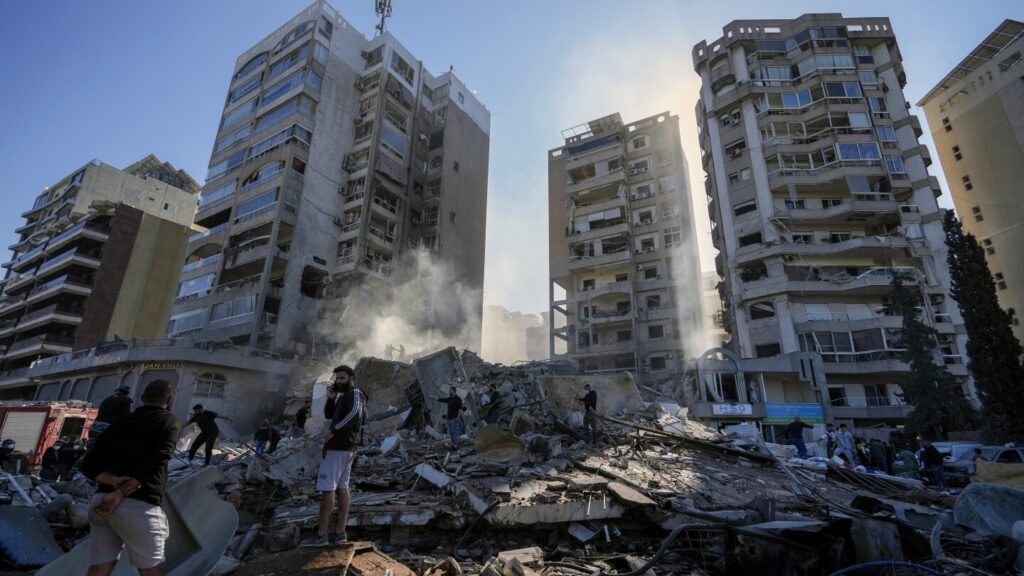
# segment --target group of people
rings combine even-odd
[[[847,428],[847,424],[840,424],[837,430],[833,424],[827,424],[825,433],[819,440],[828,458],[839,458],[848,469],[861,465],[877,469],[891,475],[896,457],[894,449],[887,443],[874,438],[868,441],[861,437],[855,437]],[[786,428],[786,435],[788,442],[796,447],[798,457],[807,458],[808,451],[803,434],[803,429],[810,429],[814,427],[802,421],[797,415]]]

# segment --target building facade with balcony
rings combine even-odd
[[[643,384],[665,380],[682,373],[685,358],[700,351],[687,349],[687,335],[703,329],[701,285],[685,161],[680,143],[678,117],[666,112],[625,125],[618,113],[563,131],[564,145],[549,152],[549,250],[550,300],[549,344],[552,359],[569,358],[586,373],[629,371]]]
[[[336,310],[373,305],[388,288],[414,274],[411,255],[421,249],[456,281],[482,294],[474,306],[479,319],[482,299],[490,113],[451,71],[435,76],[388,32],[368,40],[324,1],[317,1],[240,56],[235,64],[196,219],[202,230],[191,237],[167,336],[186,335],[273,350],[314,353],[318,343],[339,344],[318,328]],[[352,286],[379,285],[372,301],[355,299]]]
[[[27,222],[17,229],[19,240],[11,246],[12,258],[2,266],[7,269],[0,299],[0,395],[17,398],[32,396],[26,376],[29,366],[43,358],[117,339],[162,337],[170,309],[196,202],[198,187],[187,174],[150,156],[122,170],[94,160],[37,196],[31,209],[22,214]]]
[[[892,429],[903,424],[908,408],[891,409],[900,402],[900,383],[909,373],[898,344],[902,319],[885,313],[893,273],[898,273],[923,294],[922,320],[938,330],[937,362],[945,362],[961,384],[951,392],[974,398],[964,356],[966,338],[959,310],[950,296],[937,180],[927,173],[932,158],[920,142],[921,128],[904,97],[905,74],[892,26],[886,18],[845,18],[840,14],[808,14],[794,20],[736,20],[727,25],[718,41],[697,43],[691,56],[703,83],[696,112],[716,259],[725,328],[730,332],[733,360],[715,354],[694,390],[702,405],[696,412],[723,421],[746,418],[773,425],[802,409],[819,421],[834,420],[862,429]],[[758,375],[754,381],[740,381],[733,375],[725,385],[713,375],[731,372],[714,362],[738,363],[737,373]],[[723,405],[753,403],[775,416],[754,417],[747,408],[733,414]]]
[[[965,230],[976,237],[984,250],[989,267],[994,276],[1000,305],[1012,313],[1015,333],[1018,339],[1024,339],[1020,318],[1024,311],[1024,260],[1016,252],[1016,247],[1024,246],[1024,207],[1020,201],[1019,184],[1024,178],[1024,83],[1020,80],[1024,72],[1024,21],[1005,20],[917,104],[923,108],[954,203]]]

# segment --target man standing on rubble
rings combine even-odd
[[[807,449],[803,434],[803,429],[813,429],[813,426],[804,423],[799,416],[794,416],[794,419],[786,428],[788,440],[797,448],[797,456],[802,459],[807,457]]]
[[[219,435],[219,428],[215,419],[221,419],[231,422],[231,419],[220,415],[215,412],[209,410],[205,410],[202,404],[196,404],[193,408],[192,416],[186,425],[194,423],[199,427],[200,433],[193,441],[189,449],[189,461],[193,460],[200,446],[204,446],[205,452],[205,466],[209,466],[211,462],[213,448]]]
[[[459,440],[464,433],[460,412],[465,410],[462,400],[454,386],[449,386],[449,396],[445,398],[440,398],[439,401],[447,405],[446,419],[453,448],[458,446]]]
[[[264,419],[254,435],[255,451],[257,455],[261,455],[265,453],[269,443],[270,449],[270,453],[274,452],[280,440],[280,434],[275,427],[271,426],[269,419]]]
[[[179,434],[179,423],[169,410],[173,402],[173,389],[167,380],[155,380],[147,385],[141,398],[142,405],[127,417],[113,424],[97,440],[93,448],[82,461],[82,472],[99,485],[90,507],[90,545],[89,576],[106,576],[112,573],[123,548],[127,548],[129,562],[138,569],[141,576],[157,576],[164,573],[165,543],[169,535],[168,521],[161,507],[167,476],[167,464],[174,452]]]
[[[839,431],[835,434],[836,448],[834,454],[836,456],[844,455],[849,463],[855,464],[855,452],[854,439],[852,434],[848,432],[846,424],[840,424]]]
[[[593,390],[589,384],[584,384],[584,395],[580,400],[584,407],[584,417],[583,428],[591,442],[597,439],[599,428],[597,421],[597,414],[596,410],[597,404],[597,392]]]
[[[348,365],[340,365],[333,370],[334,380],[324,407],[324,416],[331,422],[326,434],[322,461],[319,468],[317,490],[321,492],[319,523],[314,545],[347,542],[346,528],[350,503],[350,474],[356,454],[357,440],[365,418],[365,398],[363,392],[354,385],[354,371]],[[333,511],[335,498],[338,502],[338,515],[334,533],[329,533],[330,517]]]

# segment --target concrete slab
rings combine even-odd
[[[0,547],[11,564],[19,568],[30,568],[42,566],[53,561],[62,555],[62,551],[55,540],[48,523],[41,511],[35,508],[3,506],[0,509]]]
[[[524,455],[524,444],[518,437],[496,425],[492,424],[483,427],[478,431],[474,440],[474,446],[477,453],[476,458],[481,461],[506,462],[522,459]]]
[[[622,483],[613,481],[608,483],[607,487],[614,497],[620,501],[627,507],[641,508],[644,507],[656,507],[657,503],[638,491]]]
[[[857,562],[862,563],[883,560],[904,560],[903,549],[899,533],[899,528],[895,523],[869,518],[853,518],[850,531],[854,546]]]
[[[509,503],[497,505],[491,512],[486,515],[486,519],[493,525],[506,527],[519,526],[530,526],[538,524],[555,524],[621,518],[625,511],[624,507],[617,503],[600,499],[577,500],[548,503]]]
[[[544,552],[539,546],[499,552],[497,558],[503,562],[508,562],[514,559],[518,560],[523,566],[538,566],[543,562],[544,556]]]
[[[163,508],[168,518],[170,533],[166,546],[166,576],[189,576],[195,574],[206,574],[217,564],[235,533],[238,523],[238,514],[234,507],[218,497],[213,485],[224,477],[216,468],[207,468],[202,471],[168,488]],[[43,567],[36,576],[60,576],[80,572],[82,567],[88,565],[89,543],[88,538],[68,553]],[[129,576],[137,573],[126,560],[119,561],[113,572],[114,576]]]
[[[610,480],[600,476],[588,474],[575,474],[564,478],[569,482],[570,487],[580,490],[593,490],[606,487]]]
[[[383,576],[387,574],[394,576],[416,576],[415,572],[403,564],[376,550],[359,551],[352,559],[348,567],[348,571],[356,576]]]
[[[428,414],[428,423],[440,430],[445,421],[444,405],[437,399],[448,396],[448,386],[455,386],[467,409],[462,415],[467,433],[472,437],[480,427],[480,420],[471,402],[465,402],[470,389],[466,372],[455,348],[451,347],[416,360],[413,364]]]
[[[449,475],[425,463],[421,463],[415,467],[415,473],[428,482],[439,488],[444,488],[454,480]]]

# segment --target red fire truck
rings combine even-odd
[[[63,402],[0,402],[0,440],[13,439],[16,443],[16,453],[25,454],[28,465],[34,467],[40,464],[43,453],[58,440],[65,439],[85,441],[88,432],[98,412],[90,403],[74,401]]]

